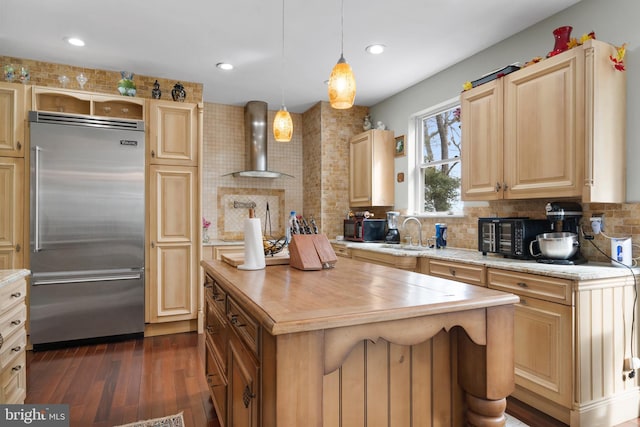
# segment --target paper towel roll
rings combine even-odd
[[[259,218],[249,218],[244,220],[244,264],[238,266],[238,269],[247,270],[256,270],[265,268],[265,258],[262,240],[261,225]]]

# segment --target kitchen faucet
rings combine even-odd
[[[418,243],[419,246],[422,246],[422,224],[420,220],[418,218],[414,217],[406,217],[402,224],[402,229],[404,230],[406,223],[412,220],[418,223],[419,230]]]

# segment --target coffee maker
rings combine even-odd
[[[550,223],[551,230],[555,232],[565,232],[574,233],[580,237],[580,220],[582,217],[582,208],[579,203],[573,202],[550,202],[546,204],[545,209],[547,218]],[[587,261],[580,252],[580,246],[576,252],[570,259],[559,259],[539,258],[537,262],[553,264],[574,265],[586,263]]]
[[[396,244],[400,244],[400,235],[398,229],[399,212],[395,211],[390,211],[386,213],[387,219],[387,232],[385,238],[386,243]]]

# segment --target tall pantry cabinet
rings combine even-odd
[[[25,260],[24,255],[24,227],[29,226],[25,219],[25,148],[25,112],[29,104],[27,96],[27,90],[24,85],[15,83],[0,83],[0,269],[14,269],[23,268]]]
[[[202,104],[149,100],[147,110],[148,136],[147,153],[148,175],[148,194],[147,271],[146,308],[147,336],[159,333],[195,330],[199,319],[203,318],[199,291],[200,227],[199,219],[200,205],[200,158],[199,153],[202,143],[202,122],[203,108]]]

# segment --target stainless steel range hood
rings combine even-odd
[[[283,176],[292,177],[292,176],[281,172],[271,171],[267,169],[267,146],[268,140],[267,103],[262,101],[249,101],[245,107],[245,133],[246,151],[245,170],[231,173],[234,177],[275,178]]]

